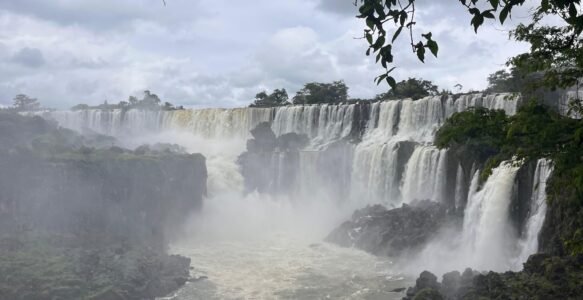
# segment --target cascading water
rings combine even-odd
[[[445,172],[447,160],[447,151],[437,149],[431,146],[421,146],[416,148],[407,165],[404,177],[402,191],[404,200],[408,202],[416,200],[422,200],[431,199],[440,203],[444,196],[445,184],[442,182],[446,176]]]
[[[546,159],[538,159],[534,177],[534,182],[529,213],[524,232],[519,244],[520,253],[517,258],[516,264],[516,268],[520,268],[522,264],[527,260],[528,256],[537,252],[539,243],[538,242],[539,234],[542,228],[547,209],[546,198],[546,184],[552,172],[552,162]]]
[[[504,162],[493,171],[481,190],[477,191],[473,188],[465,211],[462,238],[462,252],[468,266],[482,270],[504,271],[511,267],[509,260],[512,256],[513,247],[516,237],[509,223],[509,211],[515,180],[519,167],[510,162]]]
[[[509,264],[516,246],[507,234],[512,228],[508,221],[508,209],[517,168],[507,164],[499,166],[480,190],[476,174],[470,187],[466,174],[470,172],[451,159],[448,151],[435,148],[432,144],[436,131],[451,114],[476,106],[503,109],[509,114],[515,114],[519,99],[503,94],[485,96],[473,94],[456,97],[429,97],[418,100],[395,100],[367,104],[313,105],[266,108],[211,109],[164,111],[115,110],[107,111],[96,110],[65,112],[49,112],[44,116],[56,119],[63,126],[80,130],[84,129],[112,135],[133,146],[143,143],[164,142],[179,143],[190,151],[203,153],[207,158],[209,195],[201,215],[193,219],[190,241],[177,246],[177,251],[192,256],[196,274],[209,276],[208,282],[183,289],[176,299],[203,298],[317,298],[349,295],[353,298],[381,297],[398,299],[402,295],[387,293],[388,287],[404,287],[409,283],[397,274],[404,270],[394,268],[389,260],[374,257],[359,251],[315,243],[356,209],[375,202],[395,206],[417,200],[449,201],[456,209],[465,207],[463,231],[456,233],[450,245],[432,245],[419,256],[424,268],[463,268],[470,266],[485,269],[502,270],[512,268]],[[276,136],[292,132],[306,135],[310,141],[309,146],[298,154],[298,177],[293,194],[266,195],[255,193],[243,195],[243,178],[236,162],[238,155],[245,150],[245,143],[251,129],[261,122],[270,122]],[[279,190],[292,184],[283,172],[287,169],[284,153],[273,153],[273,180]],[[532,209],[525,239],[531,242],[544,215],[544,209],[541,205],[538,210]],[[547,174],[542,165],[537,174]]]

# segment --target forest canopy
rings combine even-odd
[[[510,59],[508,65],[527,73],[544,72],[539,85],[550,89],[565,88],[576,85],[583,76],[583,55],[581,33],[583,29],[583,18],[580,0],[538,0],[534,1],[518,0],[459,0],[461,6],[467,7],[470,24],[477,34],[479,29],[488,19],[497,20],[502,24],[512,17],[513,10],[528,3],[537,5],[528,19],[511,30],[510,37],[517,41],[530,43],[530,51]],[[386,71],[375,79],[377,83],[385,81],[394,89],[397,83],[390,73],[395,69],[395,59],[393,51],[394,41],[405,35],[409,40],[412,51],[420,61],[424,63],[427,51],[437,57],[439,50],[438,41],[434,40],[431,32],[422,33],[419,37],[415,32],[416,24],[416,5],[423,5],[423,2],[412,0],[357,0],[353,3],[358,6],[358,18],[362,18],[366,26],[363,35],[368,44],[366,55],[375,55],[377,63],[381,64]],[[545,20],[552,17],[562,20],[562,25],[546,25]]]

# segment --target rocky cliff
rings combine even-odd
[[[103,136],[82,136],[36,117],[26,117],[10,114],[0,114],[0,258],[0,299],[150,299],[165,295],[188,280],[189,259],[166,255],[166,243],[181,227],[185,219],[200,208],[205,194],[207,173],[203,155],[177,152],[175,147],[142,147],[134,151],[118,148],[114,139]]]

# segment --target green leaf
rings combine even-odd
[[[374,29],[374,22],[371,17],[368,17],[366,20],[366,24],[371,30]]]
[[[379,18],[384,19],[386,16],[383,5],[379,2],[375,2],[374,7],[375,10],[379,16]]]
[[[488,10],[489,11],[484,11],[482,14],[483,17],[486,18],[495,19],[495,17],[492,12]]]
[[[384,45],[385,41],[385,37],[383,36],[379,36],[373,46],[374,50],[376,51],[382,47]]]
[[[511,7],[512,6],[508,5],[504,7],[500,13],[499,17],[501,25],[502,23],[503,25],[505,21],[508,16],[509,12],[510,14]]]
[[[427,46],[430,50],[432,54],[436,57],[437,57],[438,52],[439,48],[437,43],[435,41],[431,40],[430,39],[427,43]]]
[[[388,77],[387,75],[386,80],[389,85],[393,90],[396,89],[397,84],[396,83],[395,79],[393,77],[389,76]]]
[[[499,0],[489,0],[490,3],[494,9],[495,10],[496,10],[499,4]]]
[[[396,31],[393,36],[391,43],[395,43],[394,42],[397,38],[401,32],[403,28],[403,26],[400,26]]]
[[[476,34],[478,29],[481,25],[482,25],[484,21],[484,17],[483,16],[478,14],[479,15],[474,16],[474,17],[471,22],[471,23],[474,27]]]
[[[386,78],[387,78],[388,75],[387,74],[383,74],[379,76],[375,79],[378,86],[379,83],[380,85],[380,81],[381,82]]]
[[[367,32],[365,35],[366,38],[369,44],[372,44],[373,40],[372,39],[373,37],[371,36],[373,35]]]
[[[403,26],[404,26],[405,23],[408,17],[408,16],[407,12],[403,11],[402,11],[400,15],[399,22],[400,20],[400,25]]]
[[[541,10],[546,11],[550,8],[549,1],[550,0],[543,0],[541,3]]]
[[[419,60],[424,63],[425,55],[425,49],[421,43],[421,45],[420,47],[418,43],[416,50],[416,53]]]

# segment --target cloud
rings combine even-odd
[[[365,56],[366,42],[356,38],[362,35],[363,20],[354,18],[356,11],[351,0],[288,0],[284,1],[258,0],[251,6],[243,1],[217,0],[167,0],[167,7],[156,1],[132,0],[22,0],[18,1],[0,1],[0,92],[0,103],[7,105],[15,94],[24,93],[37,98],[46,106],[65,108],[81,102],[95,104],[105,101],[116,102],[149,88],[164,100],[180,105],[199,107],[230,107],[247,105],[258,91],[285,87],[291,95],[306,83],[314,81],[327,82],[344,79],[352,97],[366,98],[387,90],[387,85],[376,86],[372,79],[383,71],[372,57]],[[401,39],[395,50],[397,80],[409,77],[420,77],[434,81],[443,88],[451,88],[457,83],[476,89],[485,88],[487,75],[501,67],[508,57],[525,50],[524,46],[508,41],[506,31],[499,26],[486,23],[477,36],[470,27],[467,11],[456,2],[420,0],[417,35],[431,30],[440,45],[439,59],[428,58],[425,64],[420,63],[411,51],[406,38]]]
[[[130,27],[135,20],[149,20],[165,24],[175,24],[196,18],[202,10],[198,8],[199,0],[168,0],[169,5],[165,8],[162,1],[122,0],[118,1],[104,0],[55,0],[51,1],[39,0],[19,0],[17,1],[0,1],[0,9],[27,16],[45,20],[65,26],[77,26],[98,31],[107,30],[118,30]]]
[[[27,67],[33,68],[37,68],[45,64],[45,61],[41,51],[39,49],[26,47],[21,49],[12,57],[12,61]]]
[[[355,0],[323,0],[319,0],[318,8],[324,11],[330,12],[344,16],[356,16],[358,13],[358,8],[355,4]],[[360,2],[360,0],[356,0],[356,1]]]

